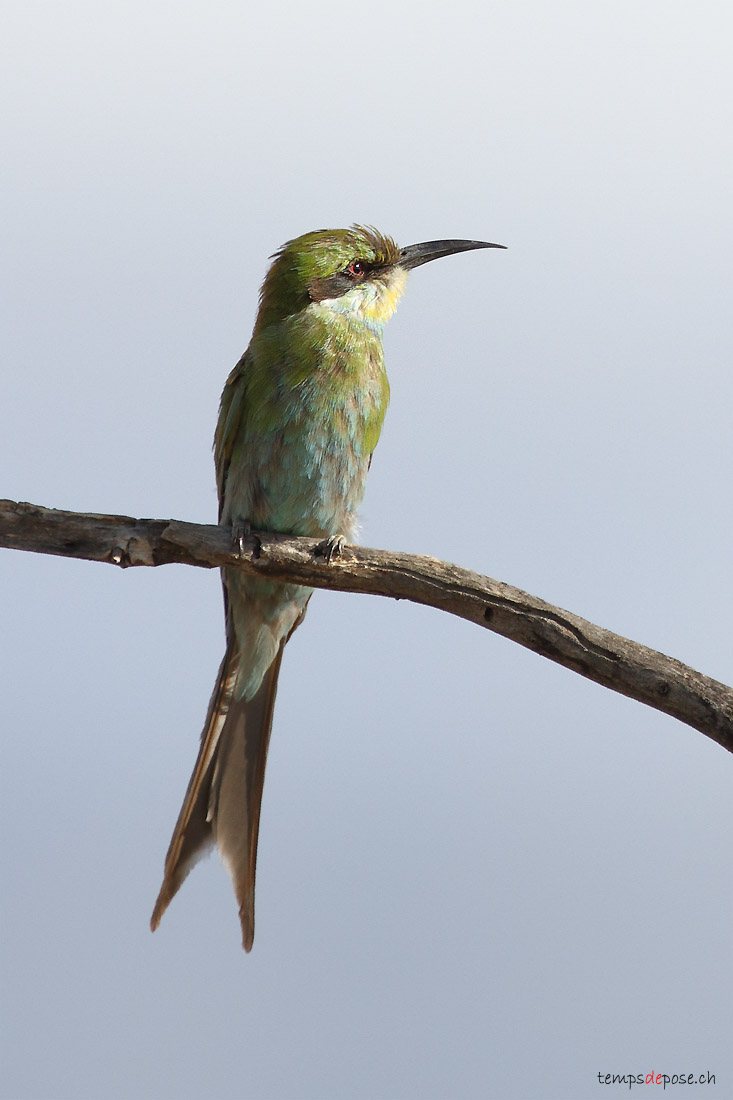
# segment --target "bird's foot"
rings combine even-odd
[[[327,563],[331,563],[333,559],[339,557],[346,543],[345,535],[332,535],[317,546],[316,551],[317,554],[324,557]]]
[[[252,530],[251,525],[248,520],[236,522],[232,524],[232,537],[235,549],[239,556],[243,558],[245,555],[245,549],[244,544],[246,539],[250,537]]]

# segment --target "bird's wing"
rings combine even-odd
[[[219,504],[219,521],[221,518],[225,501],[226,482],[236,441],[241,437],[246,411],[246,371],[252,355],[248,350],[241,358],[228,377],[222,393],[214,444],[215,463]]]

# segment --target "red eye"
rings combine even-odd
[[[364,272],[364,264],[360,261],[356,260],[349,265],[347,269],[348,274],[353,277],[360,277]]]

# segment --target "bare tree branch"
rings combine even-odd
[[[254,532],[236,546],[230,528],[182,522],[66,512],[0,499],[0,547],[106,562],[123,567],[179,563],[209,568],[227,565],[255,574],[315,587],[382,595],[432,606],[494,631],[598,683],[681,720],[733,752],[733,690],[674,659],[597,626],[511,586],[433,558],[348,546],[329,563],[318,540]]]

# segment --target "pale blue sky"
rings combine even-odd
[[[479,237],[510,247],[443,260],[416,272],[385,340],[393,397],[362,512],[364,544],[437,555],[512,583],[732,682],[731,507],[731,7],[723,2],[406,4],[268,4],[8,2],[1,46],[5,265],[0,495],[63,508],[215,521],[216,499],[210,446],[222,382],[247,343],[267,258],[284,240],[312,228],[370,222],[405,244],[438,237]],[[372,598],[318,593],[284,660],[263,808],[254,953],[244,956],[228,878],[215,857],[197,868],[152,937],[147,924],[224,642],[218,577],[186,568],[120,572],[90,564],[3,552],[0,559],[2,725],[4,1100],[576,1100],[619,1092],[598,1084],[597,1072],[716,1072],[716,1088],[675,1089],[674,1096],[731,1096],[733,759],[698,733],[475,628],[429,610]]]

